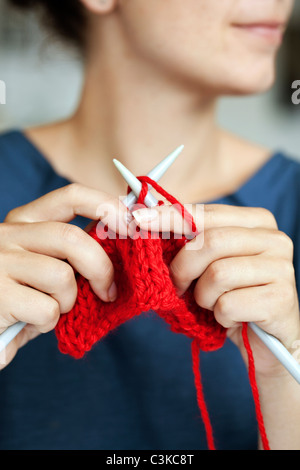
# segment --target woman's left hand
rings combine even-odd
[[[277,338],[293,353],[296,342],[300,337],[299,307],[293,263],[293,243],[286,234],[278,230],[276,221],[272,213],[265,209],[219,205],[202,205],[199,211],[199,205],[189,206],[189,212],[193,215],[199,234],[196,238],[185,245],[172,260],[170,267],[171,276],[179,294],[184,293],[193,280],[197,280],[193,294],[198,305],[212,311],[217,321],[227,329],[228,336],[239,348],[245,361],[247,360],[242,339],[241,330],[243,322],[254,322],[264,330]],[[153,209],[141,209],[133,213],[137,224],[145,230],[190,234],[190,225],[184,222],[180,214],[173,206],[160,206]],[[286,372],[274,356],[249,328],[249,338],[255,359],[256,372],[263,376],[284,374]]]

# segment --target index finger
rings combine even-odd
[[[198,233],[202,232],[206,229],[229,226],[233,227],[256,228],[277,228],[277,224],[275,218],[271,212],[263,208],[234,206],[217,204],[187,204],[183,206],[192,215],[196,225]],[[183,220],[181,213],[174,205],[162,205],[154,208],[140,209],[133,211],[132,215],[134,216],[136,222],[142,229],[155,232],[171,232],[186,236],[193,236],[191,224],[187,221]]]
[[[53,191],[23,206],[14,209],[6,216],[5,223],[26,223],[51,221],[64,222],[69,222],[77,216],[82,216],[94,220],[101,220],[113,230],[124,235],[128,235],[127,216],[127,209],[123,203],[119,200],[106,193],[75,183]]]

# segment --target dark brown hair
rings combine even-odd
[[[58,35],[65,40],[72,43],[81,49],[84,49],[87,18],[86,17],[84,8],[79,0],[7,0],[7,3],[24,11],[36,11],[41,17],[43,23]]]

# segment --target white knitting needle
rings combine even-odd
[[[155,167],[149,172],[147,176],[156,181],[160,181],[159,180],[173,163],[182,151],[184,147],[183,144],[177,148],[170,154],[166,157]],[[0,336],[0,352],[2,352],[8,345],[27,324],[23,322],[17,322],[6,329]],[[126,206],[129,207],[135,203],[137,199],[134,192],[132,190],[125,199],[126,201]],[[123,166],[121,163],[114,159],[115,165]],[[158,200],[149,198],[156,206]],[[141,188],[141,183],[137,180],[140,185]]]
[[[296,360],[283,345],[278,339],[271,335],[267,333],[254,323],[252,322],[247,323],[255,333],[274,355],[297,381],[300,385],[300,365]],[[121,174],[124,178],[135,194],[138,199],[142,186],[139,180],[123,165],[116,165]],[[152,195],[151,199],[151,203],[150,207],[152,207],[158,203],[158,201]],[[149,199],[145,199],[145,205],[147,205],[146,203]],[[153,203],[156,201],[156,204]]]
[[[300,385],[300,365],[296,360],[283,345],[277,338],[267,333],[254,323],[250,322],[248,323],[251,328],[261,340],[296,380]]]
[[[2,352],[7,346],[16,336],[25,326],[27,324],[23,322],[19,322],[12,325],[5,330],[0,336],[0,352]]]
[[[180,154],[184,148],[184,145],[182,145],[177,148],[149,172],[147,176],[153,180],[158,182]],[[131,191],[122,202],[129,208],[136,203],[137,199],[135,193]],[[126,167],[116,159],[113,159],[114,164],[118,169],[122,168],[126,173]],[[150,204],[154,202],[153,196],[149,192],[149,197],[147,194],[147,201]],[[151,187],[148,183],[149,191]],[[134,176],[133,184],[136,179]],[[130,178],[130,173],[128,177]],[[158,203],[156,201],[155,205]],[[140,185],[141,188],[141,182]]]
[[[135,203],[137,199],[136,194],[139,194],[142,188],[142,184],[141,183],[122,163],[115,159],[113,159],[113,161],[116,167],[123,176],[126,181],[131,188],[133,187],[139,190],[135,191],[131,191],[133,192],[133,197],[129,199],[134,201],[133,203]],[[158,202],[156,198],[149,192],[146,196],[144,201],[146,206],[150,207],[154,207],[156,206]],[[126,207],[130,208],[132,204],[129,207],[128,197],[128,195],[122,202],[124,203]],[[136,183],[138,182],[139,184]]]
[[[134,188],[124,199],[122,202],[129,208],[136,203],[137,199],[136,194],[140,193],[142,186],[140,182],[121,162],[116,159],[113,159],[113,162],[131,189]],[[176,149],[161,162],[149,172],[147,176],[157,182],[167,170],[183,150],[184,146],[183,144]],[[158,200],[149,192],[152,187],[149,183],[148,186],[149,189],[144,201],[146,206],[150,207],[154,207],[158,204]]]

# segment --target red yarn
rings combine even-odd
[[[262,442],[264,450],[270,450],[269,444],[265,429],[264,422],[261,410],[258,389],[255,376],[255,365],[252,350],[249,342],[248,335],[248,324],[244,322],[242,329],[242,335],[244,344],[248,357],[248,373],[253,395],[255,405],[256,413],[257,420]]]
[[[207,443],[209,450],[216,450],[214,442],[213,433],[211,424],[207,408],[205,401],[201,379],[200,368],[200,362],[199,358],[200,348],[197,342],[193,341],[191,346],[192,352],[192,356],[194,379],[197,396],[197,400],[200,411],[206,432]]]
[[[184,334],[192,339],[192,352],[193,370],[198,404],[205,428],[209,449],[215,449],[211,425],[203,393],[199,364],[199,350],[211,351],[221,348],[224,344],[226,337],[226,330],[216,321],[212,312],[197,306],[193,293],[195,281],[179,299],[169,273],[170,262],[187,241],[186,237],[176,238],[172,234],[168,240],[158,234],[149,236],[148,232],[142,230],[132,238],[123,239],[99,222],[89,233],[104,249],[114,265],[115,279],[118,291],[117,301],[110,303],[103,302],[92,290],[88,281],[80,275],[77,276],[78,292],[76,303],[70,312],[61,316],[55,330],[60,351],[80,359],[99,340],[118,326],[143,312],[153,310],[169,324],[172,332]],[[142,204],[148,191],[148,183],[172,204],[176,204],[185,220],[189,222],[194,235],[198,233],[192,217],[179,202],[148,177],[139,177],[143,187],[138,202]],[[249,377],[255,402],[259,426],[265,448],[267,448],[265,431],[261,414],[255,376],[252,352],[244,331],[243,337],[249,358]]]

